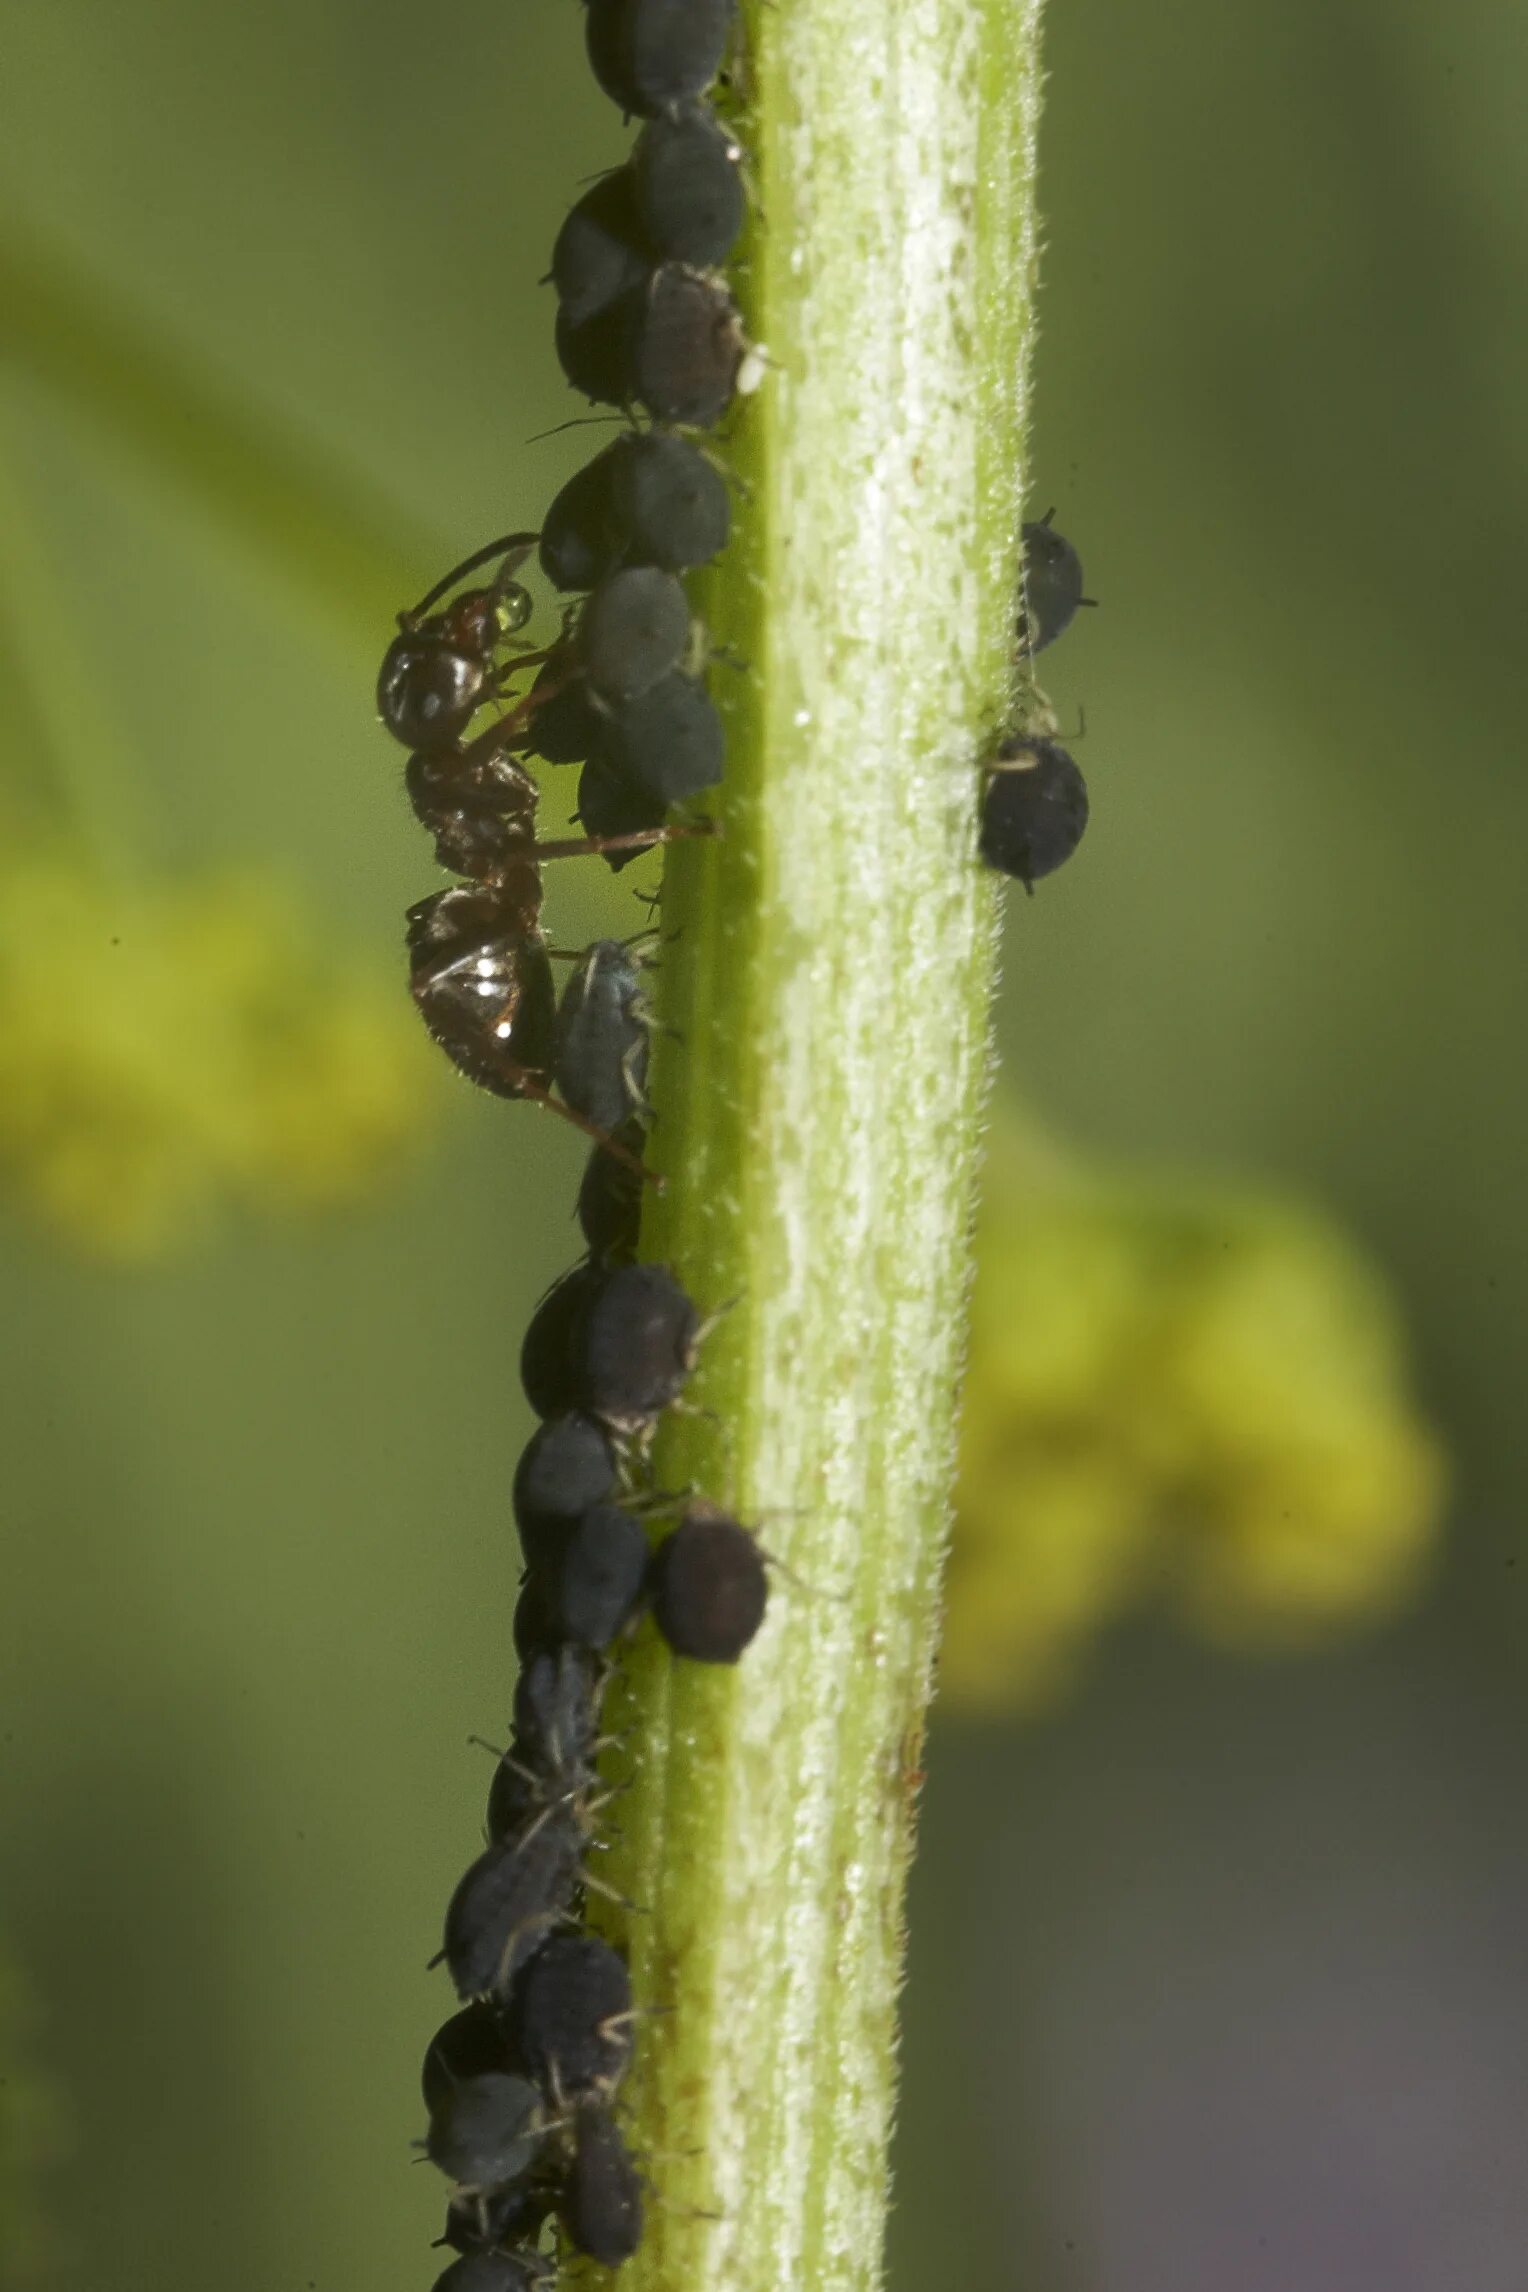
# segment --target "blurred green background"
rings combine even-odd
[[[1104,603],[1050,660],[1062,721],[1084,702],[1095,822],[1075,868],[1011,914],[1001,1039],[1033,1112],[1085,1154],[1256,1174],[1323,1202],[1393,1271],[1456,1476],[1454,1516],[1425,1600],[1385,1633],[1279,1662],[1211,1652],[1146,1612],[1112,1635],[1046,1713],[937,1725],[914,1908],[893,2284],[1069,2292],[1522,2292],[1528,2221],[1522,1372],[1528,788],[1518,767],[1524,610],[1528,21],[1489,0],[1176,0],[1147,12],[1076,0],[1051,16],[1035,508],[1056,503]],[[319,1217],[285,1215],[248,1140],[216,1144],[240,1179],[219,1222],[187,1178],[193,1246],[125,1270],[18,1205],[5,1228],[4,1935],[32,2101],[0,2111],[48,2153],[40,2224],[10,2237],[11,2282],[118,2292],[402,2292],[428,2284],[438,2188],[409,2162],[416,2059],[446,2000],[423,1964],[479,1820],[485,1769],[463,1740],[503,1720],[518,1337],[532,1298],[573,1253],[577,1142],[406,1061],[371,1100],[361,1054],[350,1112],[381,1157],[372,1194]],[[436,882],[369,703],[387,613],[461,547],[535,517],[591,435],[524,441],[570,414],[536,280],[575,183],[619,153],[620,129],[584,74],[574,0],[469,0],[436,15],[389,0],[280,0],[243,12],[168,0],[5,0],[0,480],[9,816],[153,923],[153,884],[260,871],[289,887],[304,921],[266,950],[339,1001],[393,986],[399,909]],[[24,913],[55,1026],[89,1029],[112,990],[72,906],[47,888]],[[120,320],[179,381],[145,413],[105,354]],[[628,894],[570,869],[558,929],[629,928]],[[175,1030],[187,1072],[226,1056],[215,995]],[[295,564],[271,546],[306,468],[314,526]],[[251,460],[219,463],[217,406],[248,416]],[[384,1152],[399,1105],[429,1118],[395,1175]],[[76,1206],[114,1230],[87,1157]]]

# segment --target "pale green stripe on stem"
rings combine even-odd
[[[970,1263],[970,1214],[987,1068],[997,900],[974,855],[979,761],[1008,709],[1033,276],[1038,0],[762,0],[747,11],[746,137],[759,209],[738,291],[772,362],[760,393],[738,411],[727,456],[746,490],[732,547],[701,598],[714,641],[746,665],[712,668],[730,734],[720,843],[676,847],[666,865],[660,1002],[653,1153],[669,1188],[649,1209],[643,1255],[671,1261],[703,1305],[738,1301],[709,1338],[695,1396],[713,1414],[672,1420],[657,1449],[660,1479],[735,1505],[793,1572],[776,1574],[767,1626],[734,1673],[673,1662],[649,1634],[616,1701],[636,1779],[614,1814],[621,1833],[601,1872],[645,1909],[608,1920],[629,1944],[639,2001],[668,2010],[643,2025],[628,2098],[630,2138],[649,2157],[654,2193],[645,2245],[621,2276],[623,2292],[844,2292],[880,2277],[905,1881],[937,1619]]]

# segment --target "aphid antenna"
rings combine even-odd
[[[443,577],[409,613],[398,615],[400,627],[407,630],[429,611],[434,605],[470,573],[497,557],[503,558],[499,579],[504,580],[523,562],[540,539],[539,532],[519,532],[501,537],[470,555]]]

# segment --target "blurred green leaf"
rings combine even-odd
[[[348,640],[370,642],[417,585],[419,565],[440,555],[438,538],[418,530],[359,480],[352,480],[190,351],[114,303],[109,293],[60,253],[0,227],[0,355],[18,372],[93,421],[229,525]]]

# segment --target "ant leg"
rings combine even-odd
[[[400,623],[405,629],[424,615],[465,576],[497,557],[513,558],[513,565],[506,565],[508,571],[522,562],[539,540],[539,532],[519,532],[500,537],[472,554],[443,577],[407,615],[400,615]]]
[[[639,850],[678,840],[716,838],[720,833],[717,823],[709,819],[691,824],[675,824],[606,837],[590,837],[538,843],[532,847],[536,864],[553,859],[619,850]]]
[[[552,1095],[545,1085],[537,1082],[532,1071],[507,1062],[505,1071],[514,1076],[517,1095],[554,1113],[578,1129],[622,1165],[660,1192],[664,1190],[665,1181],[608,1132]]]
[[[486,761],[499,754],[532,723],[539,710],[564,689],[572,670],[565,676],[555,677],[535,687],[512,706],[506,715],[499,718],[457,752],[469,764]],[[539,656],[522,656],[500,673],[505,675],[536,663],[537,657],[546,662],[557,658],[554,646]]]

